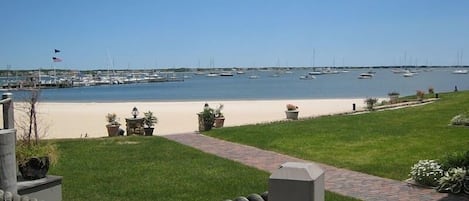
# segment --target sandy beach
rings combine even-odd
[[[78,138],[86,136],[94,138],[107,136],[105,115],[108,113],[116,113],[121,124],[121,128],[125,129],[125,118],[131,118],[131,111],[133,107],[137,107],[140,112],[139,116],[143,116],[143,112],[151,110],[158,117],[158,123],[155,130],[154,135],[161,135],[182,133],[196,131],[198,128],[197,113],[202,111],[205,101],[193,101],[191,102],[134,102],[112,103],[64,103],[42,102],[38,104],[38,117],[41,129],[48,132],[45,138]],[[219,103],[224,105],[225,126],[233,126],[285,120],[285,116],[286,104],[290,103],[299,106],[299,118],[309,117],[346,112],[352,111],[352,103],[356,104],[357,109],[364,107],[364,99],[359,98],[355,99],[323,99],[301,100],[268,100],[210,101],[206,102],[212,107],[216,107]],[[16,122],[20,121],[21,115],[15,110]],[[21,103],[17,103],[14,107],[18,110]]]

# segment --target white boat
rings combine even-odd
[[[219,75],[222,76],[233,76],[233,73],[229,72],[223,72]]]
[[[407,73],[405,73],[404,72],[403,77],[412,77],[416,74],[409,72]]]
[[[312,75],[302,75],[298,78],[301,80],[309,80],[316,79],[316,77]]]
[[[417,74],[408,70],[406,70],[406,72],[402,74],[404,78],[405,77],[412,77]]]
[[[248,77],[250,78],[248,79],[258,79],[260,77],[256,75],[252,75]]]
[[[205,75],[208,77],[216,77],[220,75],[216,73],[215,73],[209,73]]]
[[[361,73],[358,78],[359,79],[371,79],[374,75],[375,74],[369,73]]]
[[[468,70],[456,70],[452,72],[454,73],[452,74],[468,74]]]

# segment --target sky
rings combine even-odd
[[[85,70],[113,68],[118,69],[133,69],[219,67],[316,66],[363,66],[446,65],[469,64],[469,0],[334,0],[328,1],[306,0],[99,0],[0,0],[0,69],[20,69],[55,68]],[[52,57],[59,57],[63,62],[52,62]],[[54,48],[62,51],[54,54]]]

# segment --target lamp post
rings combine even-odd
[[[132,114],[135,119],[138,115],[139,113],[139,112],[137,108],[135,106],[132,110],[131,114]]]

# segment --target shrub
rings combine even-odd
[[[451,119],[451,125],[458,125],[469,126],[469,112],[465,112],[465,113],[460,114],[456,116]]]
[[[364,102],[366,103],[368,111],[369,110],[373,110],[373,106],[377,103],[378,99],[374,98],[366,98]]]
[[[143,122],[145,127],[150,128],[154,126],[154,124],[157,124],[158,122],[158,120],[156,116],[154,116],[153,112],[149,111],[148,112],[144,112],[144,122]]]
[[[398,102],[399,96],[401,94],[397,93],[399,92],[393,91],[389,93],[388,94],[388,95],[390,99],[389,99],[391,104],[394,104]]]
[[[447,153],[441,161],[442,168],[446,171],[452,168],[462,167],[468,169],[469,169],[469,150],[465,152],[456,152],[448,154]]]
[[[452,168],[446,172],[445,173],[443,177],[441,177],[439,181],[439,185],[437,189],[440,192],[450,192],[456,194],[462,192],[464,187],[466,187],[464,184],[467,171],[465,169],[461,168]]]
[[[299,109],[298,108],[298,106],[291,104],[287,104],[286,107],[288,111],[291,111]]]
[[[220,117],[224,117],[223,113],[222,112],[222,111],[224,107],[224,106],[223,104],[219,104],[219,106],[214,110],[215,116],[215,117],[219,118]]]
[[[422,101],[423,100],[425,96],[425,92],[420,90],[417,90],[416,95],[417,99],[420,101]]]
[[[433,87],[429,87],[428,92],[428,94],[434,94],[434,88]]]
[[[413,180],[418,183],[423,185],[430,186],[434,187],[438,185],[439,178],[440,179],[443,175],[443,169],[441,169],[441,165],[439,164],[434,160],[420,160],[418,163],[414,164],[414,165],[411,169],[410,175]]]
[[[108,125],[113,125],[120,126],[120,124],[117,120],[117,115],[114,113],[109,113],[105,116],[107,123],[108,121]]]

